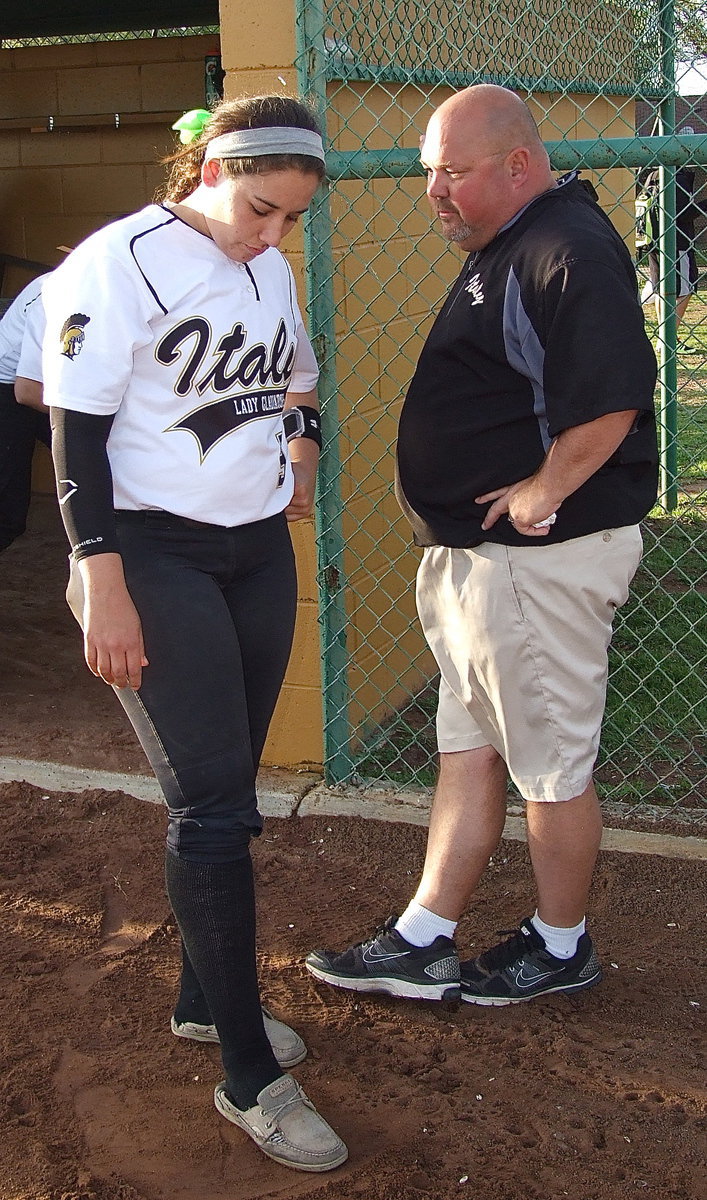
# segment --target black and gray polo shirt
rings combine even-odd
[[[513,545],[543,545],[638,522],[656,501],[657,452],[653,394],[656,378],[655,354],[646,335],[631,255],[609,220],[573,174],[525,207],[481,252],[470,255],[429,334],[402,409],[399,432],[397,495],[412,525],[417,544],[469,547],[488,541]],[[641,410],[636,426],[609,461],[564,502],[547,539],[533,540],[516,533],[504,517],[488,532],[480,528],[487,506],[476,505],[475,497],[532,475],[540,465],[553,438],[566,429],[627,408]]]

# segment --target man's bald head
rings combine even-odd
[[[451,97],[438,108],[432,118],[444,126],[451,124],[458,128],[460,136],[468,140],[474,148],[492,152],[509,152],[518,146],[524,146],[546,163],[547,156],[536,125],[528,107],[515,93],[501,86],[490,84],[479,84],[467,88]]]
[[[497,85],[482,84],[470,87],[450,97],[431,116],[422,145],[421,157],[428,173],[428,195],[441,221],[445,236],[469,251],[480,249],[490,241],[504,224],[533,199],[554,186],[548,157],[529,109],[515,93]]]

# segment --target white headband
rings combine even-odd
[[[305,155],[325,161],[322,139],[318,133],[307,129],[296,127],[263,127],[233,131],[216,137],[207,143],[205,159],[220,158],[254,157],[275,154],[296,154]]]

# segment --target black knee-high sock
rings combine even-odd
[[[258,986],[255,955],[255,906],[252,866],[249,854],[234,862],[222,864],[194,863],[176,857],[168,851],[166,855],[167,892],[190,960],[219,1035],[228,1090],[237,1106],[245,1109],[254,1105],[258,1092],[283,1074],[273,1053],[264,1030]]]
[[[182,963],[179,994],[174,1011],[175,1020],[179,1023],[188,1022],[194,1022],[198,1024],[211,1025],[213,1021],[208,1006],[183,942],[181,939],[181,951]]]

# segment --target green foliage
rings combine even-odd
[[[707,57],[707,7],[698,0],[679,0],[675,9],[675,20],[677,47],[676,56],[682,61],[689,61]]]
[[[622,8],[626,20],[631,22],[635,41],[635,75],[640,91],[649,92],[660,87],[661,28],[659,0],[640,0],[635,5],[624,0],[609,0],[607,7],[611,9]],[[699,0],[676,0],[674,11],[674,57],[676,62],[689,63],[707,57],[707,6]]]

